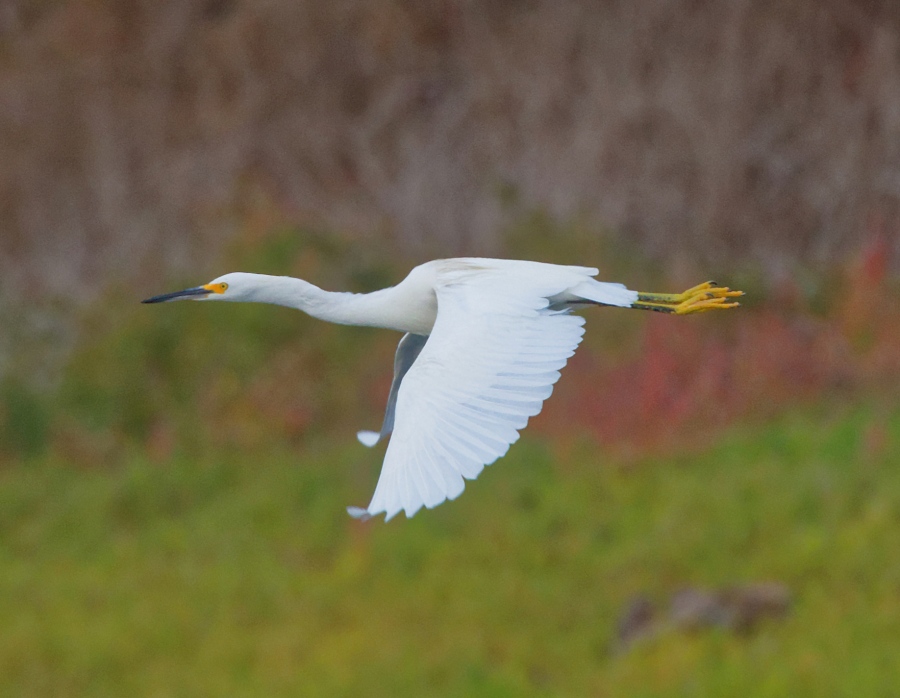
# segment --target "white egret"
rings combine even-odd
[[[393,380],[381,432],[360,431],[357,438],[368,447],[392,433],[373,498],[367,508],[348,507],[348,512],[359,519],[385,512],[386,521],[403,509],[409,518],[423,506],[430,508],[462,494],[465,479],[475,479],[484,468],[505,454],[531,416],[537,415],[559,377],[559,372],[582,339],[584,319],[570,311],[590,305],[643,309],[682,315],[737,306],[731,299],[743,294],[708,282],[678,294],[640,293],[619,284],[596,281],[597,269],[526,261],[465,258],[432,261],[416,267],[396,286],[365,294],[329,292],[296,278],[244,273],[228,273],[205,285],[147,299],[144,304],[184,299],[261,302],[296,308],[316,318],[342,324],[380,327],[404,332],[395,356]]]

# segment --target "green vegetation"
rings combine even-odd
[[[900,411],[885,399],[896,384],[899,317],[868,312],[870,298],[883,292],[876,279],[814,316],[759,304],[722,320],[679,320],[613,310],[600,310],[545,411],[505,459],[485,471],[460,499],[407,520],[356,522],[343,508],[368,503],[383,455],[355,444],[354,430],[378,425],[389,380],[395,334],[322,324],[285,308],[223,304],[141,307],[133,290],[116,289],[81,318],[82,340],[55,385],[37,386],[24,371],[7,373],[0,391],[0,696],[723,696],[889,696],[900,683]],[[790,613],[742,633],[721,629],[666,632],[621,650],[616,625],[634,599],[643,595],[663,605],[681,588],[721,588],[764,580],[784,584],[794,597]],[[243,269],[299,275],[329,288],[372,289],[398,280],[411,261],[383,258],[326,235],[289,231],[233,250]],[[587,234],[576,239],[580,259],[611,259]],[[522,225],[521,256],[542,257],[541,238]],[[644,286],[638,266],[616,261],[620,279]],[[195,278],[148,290],[145,295],[203,281]]]
[[[0,616],[5,619],[0,641],[0,694],[17,696],[398,695],[505,696],[888,695],[900,682],[896,653],[900,615],[900,412],[877,416],[859,407],[838,416],[806,413],[757,429],[733,432],[711,451],[688,458],[654,458],[624,469],[585,442],[561,455],[538,440],[526,440],[472,484],[461,499],[415,517],[361,524],[347,517],[342,507],[367,500],[377,475],[380,454],[321,442],[290,450],[279,446],[253,453],[226,450],[159,463],[134,455],[103,469],[79,470],[48,457],[4,469],[0,483]],[[747,636],[718,631],[666,634],[624,653],[614,653],[616,621],[630,598],[639,592],[660,599],[684,585],[717,586],[755,580],[779,580],[790,588],[796,601],[787,619],[765,623]]]

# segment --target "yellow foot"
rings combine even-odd
[[[633,308],[643,309],[682,315],[718,309],[726,309],[739,306],[738,302],[729,301],[729,299],[745,295],[740,291],[733,291],[726,287],[720,287],[711,281],[696,286],[679,294],[639,293],[638,301],[633,304]]]

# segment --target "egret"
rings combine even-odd
[[[367,508],[347,507],[352,516],[365,519],[384,512],[386,521],[402,510],[411,518],[422,506],[432,508],[463,493],[465,478],[470,480],[507,452],[530,417],[539,413],[567,361],[582,339],[584,318],[571,312],[591,305],[641,309],[683,315],[738,306],[732,299],[743,294],[708,281],[678,294],[636,292],[621,284],[596,281],[598,269],[527,261],[473,258],[435,260],[416,267],[398,285],[370,293],[327,292],[302,279],[240,272],[226,274],[204,285],[146,299],[145,304],[185,299],[268,303],[299,309],[316,318],[340,324],[380,327],[404,333],[396,350],[393,379],[381,430],[358,432],[358,440],[369,448],[392,433],[373,497]]]

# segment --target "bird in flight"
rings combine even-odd
[[[463,493],[465,479],[475,479],[483,469],[505,454],[531,416],[538,414],[560,376],[559,372],[581,341],[585,319],[571,312],[589,306],[615,306],[683,315],[736,307],[734,298],[743,294],[708,281],[678,294],[636,292],[621,284],[596,281],[598,269],[527,261],[473,258],[435,260],[416,267],[398,285],[370,293],[329,292],[298,278],[237,272],[226,274],[204,285],[146,299],[145,304],[185,299],[268,303],[299,309],[316,318],[340,324],[379,327],[403,332],[394,360],[394,374],[382,427],[378,432],[360,431],[358,441],[370,447],[391,434],[377,486],[368,508],[347,507],[353,517],[365,519],[384,512],[387,521],[402,510],[411,518],[423,505],[430,509]]]

